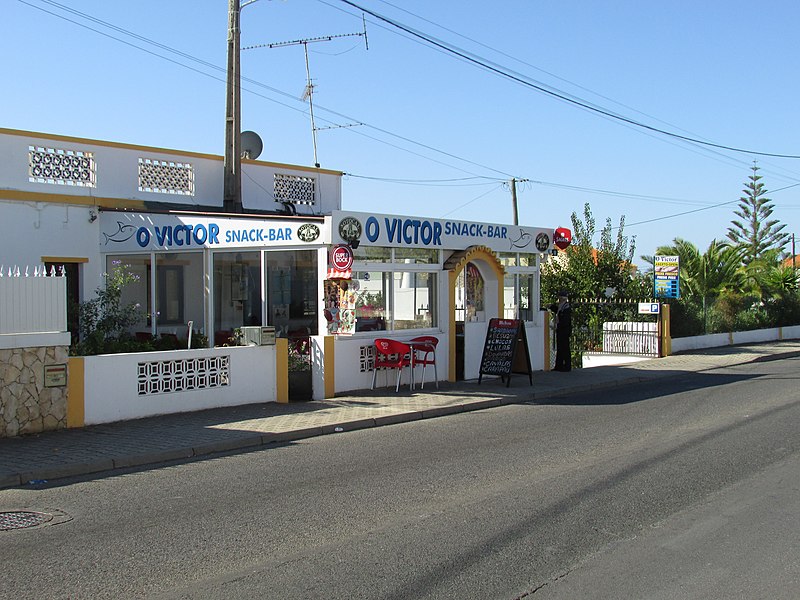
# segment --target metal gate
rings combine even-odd
[[[571,349],[573,366],[582,366],[582,355],[588,352],[608,354],[619,354],[650,357],[659,357],[661,352],[660,344],[661,318],[660,306],[658,313],[639,314],[639,304],[643,302],[652,305],[658,305],[657,301],[642,300],[622,301],[580,299],[571,302],[572,312],[572,326]]]

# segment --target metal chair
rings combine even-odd
[[[425,371],[426,365],[433,365],[435,381],[437,389],[439,388],[437,368],[436,365],[436,348],[440,339],[434,336],[419,336],[410,340],[412,348],[414,352],[414,358],[413,362],[414,366],[418,365],[422,365],[421,383],[421,389],[424,389]]]
[[[411,348],[408,344],[386,338],[377,338],[374,343],[375,347],[375,356],[373,374],[371,389],[374,389],[376,380],[377,371],[379,368],[388,369],[397,369],[396,392],[399,391],[402,369],[408,366],[412,366],[410,389],[414,390],[413,365],[413,358],[411,352]]]

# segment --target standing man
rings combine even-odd
[[[571,308],[569,302],[567,290],[562,290],[558,292],[558,303],[554,307],[556,327],[556,357],[554,370],[558,371],[567,372],[571,371],[571,359],[570,340],[572,328]]]

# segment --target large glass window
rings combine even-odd
[[[149,281],[151,261],[150,255],[106,255],[106,273],[111,274],[118,268],[123,268],[136,277],[136,281],[130,285],[125,286],[122,290],[120,301],[121,306],[137,305],[142,316],[141,321],[134,326],[130,333],[146,337],[150,337],[152,327],[148,324],[152,313],[149,291]]]
[[[214,302],[214,345],[230,344],[235,334],[234,330],[243,326],[262,325],[262,309],[261,292],[262,288],[261,269],[261,253],[257,251],[245,252],[215,253],[213,260]]]
[[[356,331],[382,331],[388,328],[390,317],[388,303],[391,287],[391,272],[354,272],[350,285],[356,297],[355,301],[356,309]]]
[[[123,289],[121,301],[123,305],[138,304],[143,319],[130,331],[138,337],[146,339],[152,336],[170,337],[179,341],[185,340],[188,336],[188,324],[191,320],[194,332],[204,333],[203,255],[199,252],[191,253],[156,253],[156,273],[152,272],[151,255],[130,255],[106,256],[108,273],[118,266],[124,265],[126,269],[137,277],[137,281]]]
[[[157,315],[156,323],[160,333],[183,333],[189,321],[192,321],[194,330],[199,331],[203,330],[204,317],[203,280],[203,264],[202,253],[179,253],[157,254],[156,259],[156,304],[155,311]]]
[[[265,253],[265,276],[267,284],[266,305],[267,323],[276,327],[276,334],[280,337],[298,337],[318,334],[318,320],[319,290],[316,251],[310,250],[302,251],[271,251]]]
[[[435,314],[437,282],[437,274],[428,272],[406,271],[397,271],[393,273],[394,282],[392,298],[393,298],[394,329],[430,328],[436,325]]]
[[[354,270],[351,288],[355,292],[356,315],[356,332],[369,331],[423,329],[438,326],[438,274],[432,270],[440,266],[440,251],[425,249],[383,249],[394,257],[392,262],[374,268],[382,270]],[[384,256],[383,252],[374,252],[374,256]],[[366,261],[361,260],[362,268]]]

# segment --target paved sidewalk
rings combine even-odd
[[[497,379],[440,384],[439,391],[432,382],[412,393],[405,387],[395,394],[393,387],[357,393],[328,400],[289,404],[268,403],[163,416],[0,440],[0,489],[67,477],[159,463],[300,440],[314,436],[398,423],[515,403],[540,401],[547,398],[610,388],[755,361],[800,356],[800,339],[713,349],[626,365],[574,370],[570,373],[534,372],[532,387],[525,375],[513,375],[509,388]]]

